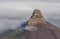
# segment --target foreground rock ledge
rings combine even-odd
[[[25,39],[60,39],[60,29],[51,24],[47,21],[45,20],[40,10],[36,9],[35,9],[32,16],[31,17],[28,21],[27,26],[33,26],[34,28],[29,31],[29,30],[26,31],[24,35]],[[36,27],[36,29],[34,31],[33,29]]]

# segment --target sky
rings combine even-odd
[[[22,23],[26,21],[30,18],[32,14],[34,9],[39,9],[41,11],[45,18],[47,20],[53,24],[59,27],[60,27],[60,23],[59,25],[60,21],[60,0],[0,0],[0,31],[10,28],[14,29]]]

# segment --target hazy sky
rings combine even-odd
[[[0,0],[1,1],[6,1],[4,2],[11,1],[34,1],[32,2],[36,1],[39,2],[37,1],[44,2],[56,2],[54,3],[58,2],[56,3],[60,2],[60,0]]]
[[[60,19],[59,15],[60,17],[60,2],[59,4],[60,0],[48,0],[50,1],[46,0],[25,0],[27,1],[23,0],[0,0],[0,19],[1,17],[6,18],[12,18],[10,17],[15,18],[20,18],[22,13],[23,13],[27,14],[25,13],[29,14],[34,10],[32,9],[36,9],[36,8],[41,10],[43,13],[43,14],[51,16],[52,15],[54,16],[52,18]]]
[[[27,18],[27,21],[32,14],[33,10],[37,8],[37,9],[41,10],[42,14],[46,17],[44,18],[48,18],[46,19],[52,22],[52,23],[58,25],[59,27],[60,23],[59,25],[60,21],[59,23],[60,19],[60,0],[0,0],[0,27],[1,25],[0,30],[3,29],[5,29],[9,27],[10,28],[11,27],[15,28],[15,26],[17,26],[20,22],[21,24],[21,20],[24,21],[21,19],[24,19],[26,20]],[[55,21],[54,22],[54,20],[55,20]],[[58,22],[58,20],[59,20],[59,21]]]

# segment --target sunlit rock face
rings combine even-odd
[[[42,15],[41,11],[37,9],[36,8],[33,12],[33,16],[32,14],[31,19],[29,19],[28,24],[31,25],[35,26],[35,25],[39,23],[41,24],[43,24],[41,23],[46,24],[46,22],[43,16]]]
[[[45,19],[42,14],[40,10],[36,9],[33,11],[33,14],[29,20],[28,21],[26,27],[25,26],[26,31],[24,35],[24,38],[27,39],[60,39],[60,29],[51,24],[46,20]]]

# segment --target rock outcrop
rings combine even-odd
[[[47,21],[45,19],[42,14],[40,10],[36,9],[35,9],[32,16],[31,17],[28,21],[27,25],[26,25],[28,29],[25,33],[24,36],[25,39],[60,39],[60,29],[51,24]],[[29,28],[30,27],[32,28]],[[30,29],[30,30],[29,31],[29,29]]]
[[[33,25],[34,26],[39,23],[41,24],[45,24],[46,22],[43,16],[42,15],[41,11],[36,9],[35,9],[33,13],[33,14],[29,20],[28,25]]]

